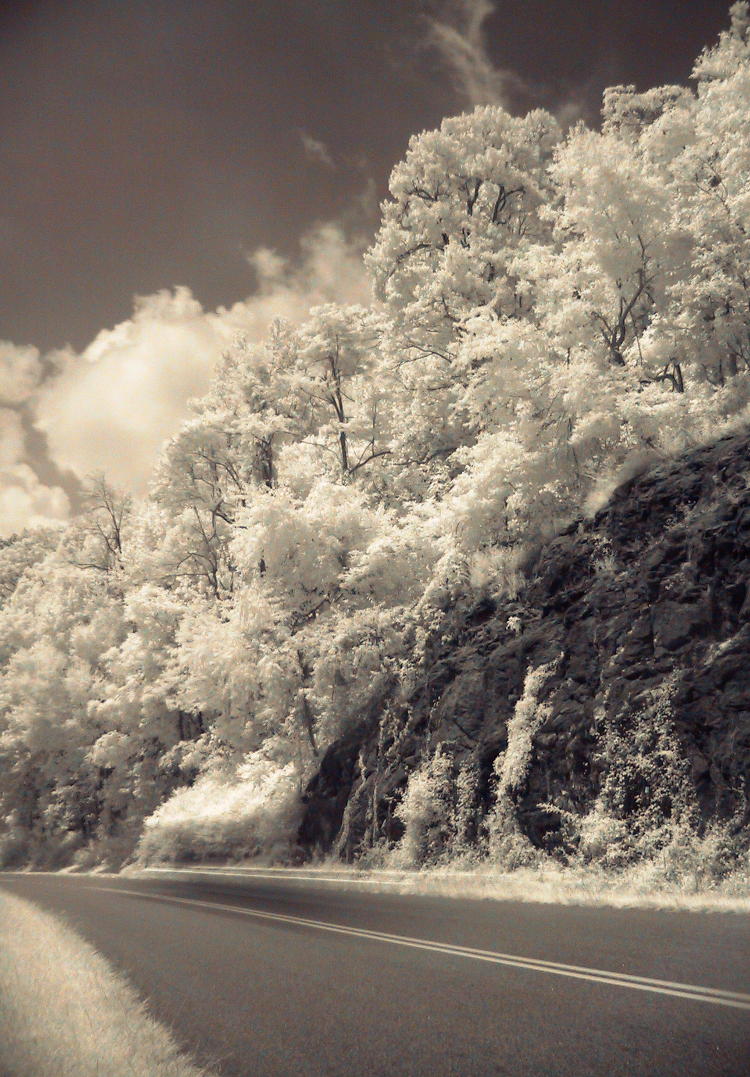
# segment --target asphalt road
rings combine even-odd
[[[354,891],[303,878],[188,874],[129,877],[3,874],[0,886],[61,914],[125,973],[175,1035],[199,1059],[227,1077],[278,1075],[507,1075],[511,1077],[667,1077],[747,1077],[750,1072],[750,917],[734,913],[665,912],[470,900]]]

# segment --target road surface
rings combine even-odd
[[[750,916],[734,913],[665,912],[458,899],[348,890],[327,883],[265,873],[249,875],[186,873],[126,877],[28,874],[0,874],[0,886],[60,914],[130,978],[156,1015],[195,1056],[226,1077],[265,1077],[269,1075],[321,1075],[569,1077],[747,1077],[750,1072]]]

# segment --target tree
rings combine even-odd
[[[378,364],[382,319],[361,307],[341,307],[329,304],[313,309],[298,335],[298,360],[290,381],[290,391],[307,405],[307,429],[302,428],[306,439],[336,458],[340,479],[347,481],[376,460],[391,453],[384,439],[385,386],[380,383],[385,375]]]
[[[561,132],[553,117],[538,110],[519,120],[497,107],[484,107],[466,115],[444,120],[439,130],[412,137],[405,159],[393,169],[390,182],[392,200],[383,204],[383,222],[367,258],[378,296],[384,303],[391,322],[383,344],[394,374],[401,422],[397,444],[398,466],[410,473],[413,492],[427,493],[425,470],[442,475],[442,482],[451,481],[451,454],[475,435],[470,415],[461,407],[461,391],[475,376],[486,357],[475,352],[469,362],[462,362],[461,344],[466,334],[466,321],[480,310],[511,319],[528,317],[530,304],[513,266],[514,258],[531,244],[547,241],[551,227],[540,212],[553,193],[546,170]]]
[[[81,497],[81,511],[65,542],[71,562],[81,568],[93,569],[109,575],[122,570],[124,562],[123,537],[132,508],[132,500],[130,496],[111,487],[104,474],[93,475],[84,487]]]

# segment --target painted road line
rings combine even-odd
[[[688,999],[741,1009],[750,1010],[750,994],[650,978],[555,962],[429,940],[393,934],[238,906],[111,887],[95,887],[105,892],[247,916],[257,919],[291,924],[349,936],[473,959],[511,967]]]

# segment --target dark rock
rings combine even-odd
[[[711,620],[703,606],[697,601],[693,603],[668,600],[657,604],[653,609],[654,638],[657,654],[659,650],[672,652],[689,645],[692,639],[699,638],[705,631]]]
[[[458,768],[472,765],[477,775],[477,812],[487,812],[494,799],[494,760],[507,746],[507,728],[529,672],[547,664],[551,669],[541,697],[550,710],[534,733],[526,783],[513,802],[518,827],[534,844],[551,850],[565,844],[560,813],[585,810],[593,804],[608,774],[621,763],[607,747],[613,735],[641,735],[645,753],[662,727],[670,725],[704,819],[737,817],[748,810],[742,793],[750,784],[750,431],[665,463],[625,484],[592,521],[576,521],[553,541],[529,554],[525,566],[527,582],[514,599],[454,607],[429,643],[413,689],[402,699],[395,687],[374,716],[329,749],[307,791],[300,841],[304,849],[334,850],[349,859],[380,839],[397,840],[402,830],[394,812],[411,772],[441,746]],[[627,812],[657,796],[647,782],[633,778],[625,802]],[[522,626],[518,635],[507,628],[511,616]],[[601,569],[602,548],[615,568]],[[663,717],[658,701],[666,692],[669,701]]]

